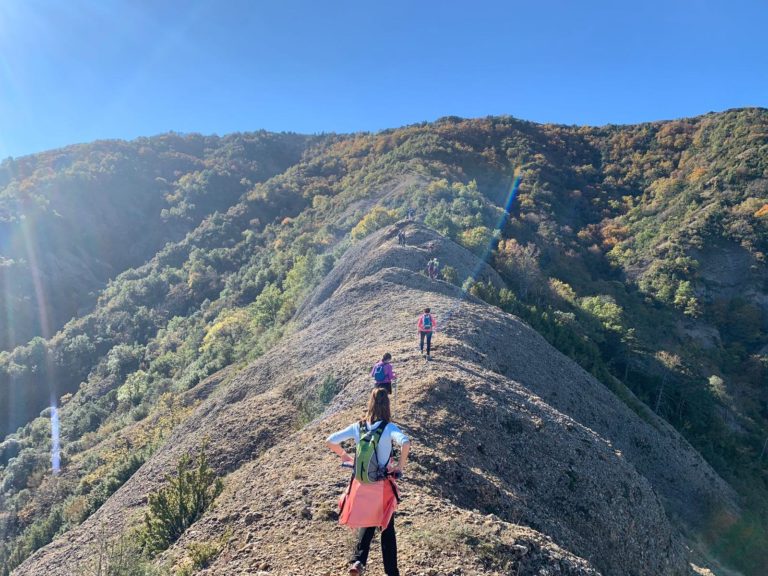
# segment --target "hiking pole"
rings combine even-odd
[[[393,383],[394,391],[394,401],[393,416],[394,416],[397,406],[397,393],[398,385],[397,386],[398,380],[399,379],[395,378]]]

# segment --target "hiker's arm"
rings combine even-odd
[[[401,472],[404,471],[407,461],[408,456],[410,449],[410,441],[405,441],[401,446],[399,461],[398,467]]]
[[[407,463],[407,460],[410,449],[410,440],[396,425],[392,424],[395,428],[392,433],[392,441],[400,446],[400,456],[396,470],[403,471]]]
[[[354,460],[344,449],[341,445],[341,442],[348,440],[352,440],[357,441],[355,431],[356,433],[356,425],[354,424],[347,428],[330,435],[327,439],[326,444],[329,449],[341,457],[343,462],[348,462]]]
[[[340,444],[335,444],[330,441],[327,441],[327,447],[332,451],[341,457],[342,462],[350,462],[354,460],[343,448]]]

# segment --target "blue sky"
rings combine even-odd
[[[632,123],[689,116],[743,106],[768,106],[768,5],[762,0],[647,0],[642,2],[574,0],[482,1],[240,0],[1,0],[0,5],[0,159],[102,138],[132,138],[170,131],[222,134],[260,129],[309,133],[371,131],[453,115],[468,117],[505,114],[532,121],[592,125]]]

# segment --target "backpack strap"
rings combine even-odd
[[[387,473],[384,479],[389,482],[391,486],[398,505],[401,503],[401,497],[394,481],[391,476]],[[383,434],[384,430],[389,423],[390,422],[384,421],[380,426],[381,430],[381,434]],[[387,465],[391,457],[391,453],[387,460]],[[378,463],[378,454],[376,454],[377,460]],[[377,440],[376,449],[378,446],[378,442]]]
[[[401,502],[401,497],[394,481],[391,476],[388,475],[386,479],[389,481],[392,487],[394,495],[396,499],[398,506]]]
[[[382,421],[377,429],[373,433],[375,437],[374,451],[374,455],[376,460],[377,467],[381,467],[380,461],[378,457],[378,451],[379,443],[383,434],[388,423],[387,421]]]

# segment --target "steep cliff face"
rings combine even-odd
[[[407,247],[398,246],[392,227],[379,231],[348,251],[296,317],[295,330],[264,356],[241,371],[205,381],[186,394],[201,402],[189,418],[178,425],[168,442],[86,522],[34,554],[14,574],[74,574],[95,552],[98,540],[112,537],[139,523],[147,494],[158,487],[181,455],[206,444],[213,466],[225,479],[225,490],[214,507],[167,552],[164,560],[183,558],[187,545],[226,536],[226,547],[203,574],[333,574],[344,568],[349,534],[335,522],[335,502],[348,477],[324,446],[327,434],[359,418],[371,386],[369,367],[386,351],[392,353],[399,378],[394,417],[412,439],[412,462],[401,485],[404,498],[397,522],[402,573],[467,574],[687,574],[691,569],[679,526],[694,526],[710,513],[735,508],[731,490],[673,429],[650,413],[638,414],[516,318],[463,293],[458,287],[420,275],[424,263],[433,255],[465,275],[472,270],[495,282],[494,273],[463,248],[416,224],[406,224]],[[426,362],[417,350],[415,324],[419,311],[429,305],[435,313],[440,331],[434,339],[433,361]],[[331,386],[337,394],[329,404],[320,404],[321,388]]]

